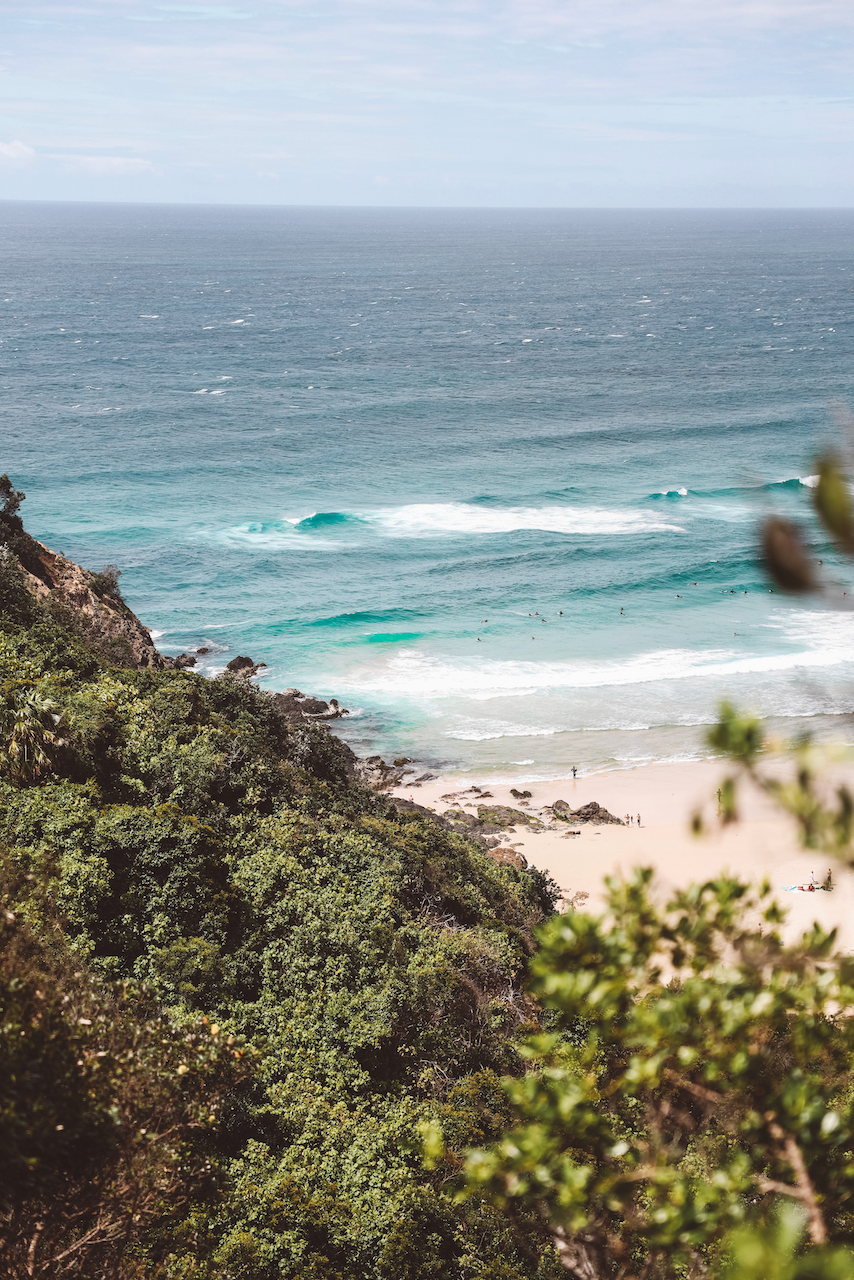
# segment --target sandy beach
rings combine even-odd
[[[527,806],[532,814],[562,798],[574,809],[594,800],[620,818],[629,812],[635,820],[631,826],[572,824],[581,834],[568,837],[565,826],[536,833],[520,824],[506,839],[533,865],[551,874],[568,899],[579,893],[589,894],[581,909],[600,911],[603,905],[603,880],[606,875],[625,874],[634,866],[652,866],[663,891],[729,871],[756,882],[768,876],[780,904],[789,911],[784,933],[791,939],[816,922],[839,929],[839,950],[854,954],[854,873],[840,865],[833,865],[833,893],[784,892],[782,886],[809,883],[811,871],[821,883],[828,869],[828,858],[800,847],[794,823],[753,787],[742,789],[739,822],[722,831],[717,826],[715,793],[723,777],[733,770],[720,760],[650,765],[575,779],[523,784],[532,794]],[[457,807],[476,814],[477,796],[458,794],[473,784],[491,793],[492,803],[521,807],[510,793],[511,784],[497,785],[470,775],[438,778],[417,786],[400,786],[392,793],[440,812]],[[844,780],[854,789],[854,764],[827,769],[827,789]],[[700,808],[705,814],[708,834],[697,839],[690,831],[691,815]],[[775,771],[792,767],[778,758],[773,764]],[[458,800],[442,798],[456,792]]]

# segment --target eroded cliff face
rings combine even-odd
[[[0,607],[10,589],[26,599],[27,592],[49,606],[57,606],[68,611],[92,648],[106,661],[117,666],[163,670],[196,666],[194,652],[168,658],[157,650],[148,629],[125,603],[118,587],[119,569],[109,565],[99,572],[90,571],[54,551],[27,533],[17,510],[26,495],[14,489],[8,475],[0,475]],[[291,688],[273,696],[280,713],[290,722],[320,722],[333,720],[349,714],[334,697],[328,702],[302,694],[298,689]],[[266,664],[240,654],[229,662],[224,675],[235,680],[251,680]],[[4,573],[12,569],[12,579],[4,581]]]
[[[173,665],[173,661],[161,655],[154,645],[149,631],[123,601],[105,574],[96,574],[82,568],[74,562],[54,552],[35,539],[29,538],[29,553],[21,567],[29,590],[40,599],[61,602],[77,614],[89,637],[98,648],[120,665],[158,669],[164,669]]]

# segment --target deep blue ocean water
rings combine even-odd
[[[854,212],[375,210],[29,204],[0,203],[2,448],[0,464],[28,494],[23,513],[31,533],[88,567],[119,564],[125,596],[168,654],[208,647],[199,668],[213,673],[239,652],[269,664],[263,685],[338,696],[354,713],[340,730],[360,752],[407,753],[433,765],[531,778],[694,754],[722,695],[762,712],[778,730],[846,733],[854,679],[854,615],[843,610],[844,571],[824,546],[825,569],[841,581],[834,601],[805,605],[771,593],[756,556],[756,520],[770,507],[809,518],[809,478],[816,450],[837,436],[827,406],[854,399]]]

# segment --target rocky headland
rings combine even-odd
[[[200,650],[171,657],[159,652],[150,631],[124,601],[119,585],[120,570],[111,564],[98,571],[88,570],[46,546],[25,531],[18,510],[25,494],[14,490],[7,476],[0,477],[0,563],[21,578],[20,582],[34,598],[71,618],[95,651],[116,666],[151,670],[185,669],[195,667]],[[272,695],[281,714],[289,721],[331,721],[350,714],[335,697],[325,701],[302,693],[299,689],[291,688]],[[253,678],[267,665],[242,654],[228,662],[224,676],[245,681]]]
[[[118,587],[119,571],[110,565],[99,573],[89,571],[25,534],[28,555],[18,557],[26,586],[38,599],[60,605],[70,609],[94,646],[120,665],[143,668],[162,669],[181,664],[159,653],[148,630],[124,602]]]
[[[4,563],[20,570],[22,583],[36,599],[71,615],[92,646],[116,666],[160,670],[191,668],[196,665],[196,654],[186,652],[172,658],[159,652],[148,629],[126,604],[119,588],[120,570],[110,565],[98,572],[87,570],[27,534],[16,511],[24,495],[15,492],[5,476],[0,479],[0,496],[6,500],[0,515],[0,554]],[[520,825],[532,833],[573,824],[620,824],[620,820],[593,801],[575,811],[562,799],[533,813],[528,808],[529,791],[510,790],[520,808],[491,803],[491,793],[475,786],[441,797],[454,805],[440,813],[411,799],[392,797],[391,802],[399,812],[415,811],[441,827],[468,837],[493,859],[523,868],[527,861],[508,841]],[[388,763],[377,754],[360,759],[348,749],[350,774],[378,793],[389,793],[402,787],[416,788],[436,779],[437,774],[419,770],[417,763],[404,755]],[[336,697],[325,701],[292,687],[270,695],[280,713],[289,723],[312,722],[326,725],[349,714]],[[228,662],[222,679],[251,680],[267,665],[243,654]]]

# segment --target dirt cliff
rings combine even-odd
[[[161,655],[153,643],[150,632],[122,600],[117,584],[118,572],[108,570],[93,574],[29,536],[29,553],[21,564],[27,586],[39,599],[57,601],[69,607],[78,617],[88,636],[102,652],[120,665],[163,669],[172,665],[172,660]]]

